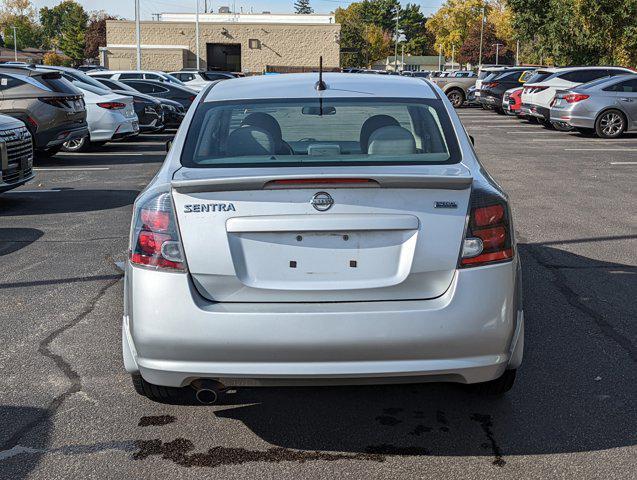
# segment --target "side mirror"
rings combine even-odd
[[[169,152],[172,146],[172,140],[168,140],[165,144],[165,149],[167,153]]]
[[[469,135],[469,138],[473,146],[474,144],[475,146],[475,140],[473,136],[471,135]]]

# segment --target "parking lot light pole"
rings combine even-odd
[[[200,58],[199,35],[200,37],[199,28],[199,0],[196,0],[195,31],[195,39],[196,61],[196,68],[198,72],[200,69]]]
[[[498,43],[491,45],[496,47],[496,55],[495,62],[496,66],[499,65],[499,47],[503,45],[503,44]]]
[[[136,70],[141,70],[141,40],[140,17],[140,0],[135,0],[135,13],[136,35]]]
[[[14,44],[14,58],[16,62],[18,61],[17,50],[17,41],[16,26],[12,26],[13,30]]]
[[[483,38],[483,33],[485,21],[485,10],[484,6],[482,7],[481,24],[480,36],[479,51],[479,67],[481,70],[482,64],[482,60]]]
[[[442,53],[442,44],[439,44],[439,48],[438,63],[438,71],[441,71]]]
[[[400,5],[397,5],[396,10],[396,15],[395,36],[395,44],[394,59],[395,57],[394,64],[394,71],[397,72],[398,56],[397,58],[398,50],[398,43],[399,39],[398,30],[398,26],[400,10]]]

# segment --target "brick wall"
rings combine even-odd
[[[206,64],[206,43],[241,44],[241,66],[244,71],[260,73],[264,71],[267,65],[288,66],[317,66],[321,54],[326,68],[339,67],[339,44],[340,24],[314,24],[300,25],[294,24],[200,23],[200,61],[203,69]],[[147,21],[141,23],[142,65],[143,69],[177,70],[183,67],[192,67],[196,66],[195,47],[195,27],[193,23]],[[135,22],[109,20],[106,25],[107,31],[108,58],[109,68],[134,68],[136,55],[135,48],[118,48],[113,45],[131,45],[135,43]],[[249,39],[254,39],[260,41],[260,49],[249,49]],[[168,45],[167,49],[143,49],[143,45]]]

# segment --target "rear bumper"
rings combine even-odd
[[[523,341],[523,319],[519,294],[518,260],[511,263],[458,271],[448,291],[434,300],[384,302],[253,304],[214,303],[201,298],[186,274],[158,272],[127,265],[125,285],[126,305],[123,326],[123,345],[125,366],[130,373],[139,372],[150,383],[169,386],[183,386],[198,378],[216,378],[227,386],[305,384],[414,382],[428,380],[473,383],[495,379],[508,367],[515,368],[520,364]]]
[[[68,124],[32,133],[35,148],[41,150],[57,146],[65,142],[87,136],[89,133],[87,122],[78,123]]]
[[[595,128],[595,116],[590,114],[585,114],[583,115],[576,111],[566,109],[552,108],[550,111],[550,118],[551,122],[559,122],[573,127],[588,128],[592,129]]]
[[[96,125],[91,125],[90,138],[91,141],[106,141],[125,138],[139,133],[139,124],[136,116],[133,118],[126,118],[120,114],[116,114],[109,117],[103,116],[101,121]]]
[[[481,104],[499,108],[503,106],[501,97],[499,98],[487,92],[482,92],[481,97],[480,95],[479,100]]]
[[[550,110],[544,107],[536,105],[523,103],[521,106],[519,113],[525,115],[535,117],[546,121],[550,121]]]

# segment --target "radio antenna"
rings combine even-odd
[[[322,56],[320,56],[319,61],[319,79],[316,85],[316,89],[319,91],[326,90],[327,88],[326,84],[325,83],[322,78],[323,70],[323,60]]]

